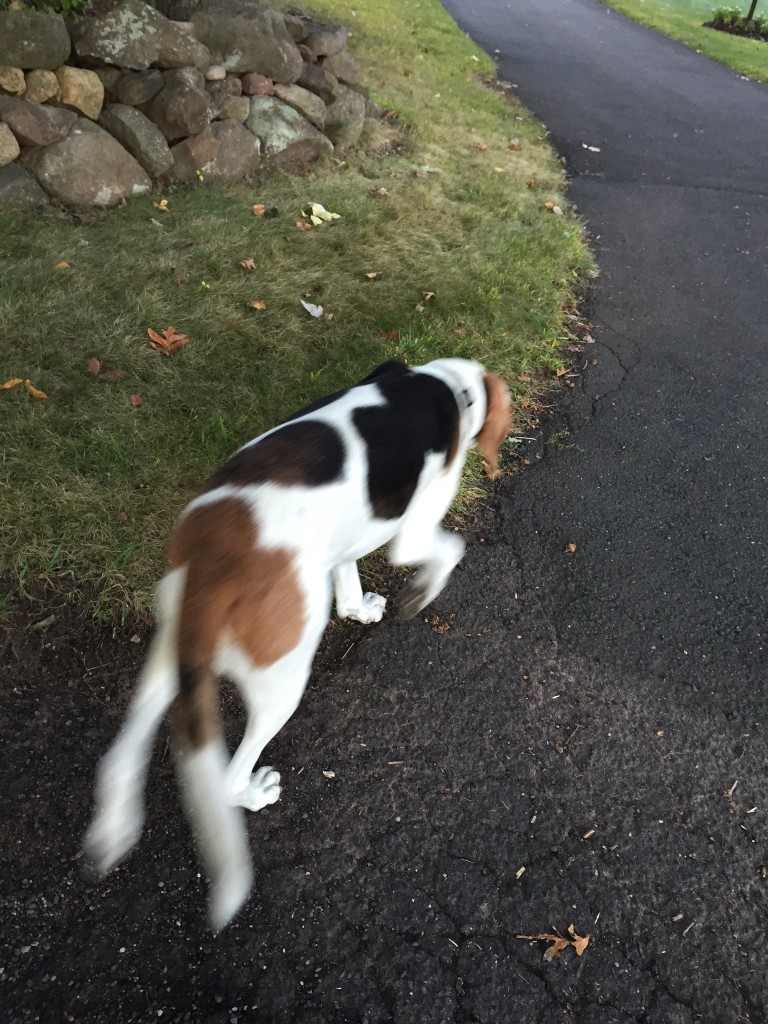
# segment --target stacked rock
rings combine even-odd
[[[295,9],[286,15],[255,0],[194,0],[189,22],[173,21],[142,0],[122,0],[104,12],[83,18],[68,29],[60,15],[33,11],[0,10],[0,200],[39,206],[53,198],[67,205],[110,206],[150,188],[158,180],[235,182],[246,179],[262,164],[298,172],[324,155],[343,153],[357,142],[370,107],[357,63],[347,50],[347,28],[322,24]]]

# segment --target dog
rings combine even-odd
[[[445,357],[414,368],[390,360],[356,385],[316,401],[238,450],[212,477],[181,514],[170,541],[167,572],[157,588],[157,628],[125,721],[97,770],[95,811],[83,845],[92,873],[103,875],[128,853],[140,836],[144,819],[144,788],[154,737],[163,718],[169,713],[179,781],[200,853],[210,878],[209,919],[214,932],[223,928],[246,901],[253,880],[242,807],[256,812],[280,798],[280,775],[269,766],[254,769],[263,749],[294,713],[304,692],[314,656],[329,618],[333,591],[337,615],[370,624],[381,620],[387,599],[362,590],[356,560],[387,543],[391,563],[421,567],[404,591],[398,614],[410,618],[436,598],[465,551],[464,540],[439,526],[457,491],[468,449],[478,448],[490,478],[498,476],[498,451],[511,426],[510,396],[504,382],[475,361]],[[242,740],[231,760],[223,737],[218,704],[218,678],[232,678],[242,695],[248,716]]]

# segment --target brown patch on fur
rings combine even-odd
[[[291,551],[259,548],[257,527],[248,503],[236,498],[225,498],[192,510],[183,517],[172,538],[169,550],[170,569],[188,566],[179,625],[178,652],[180,671],[180,693],[174,714],[180,730],[192,747],[199,747],[219,734],[216,682],[210,666],[224,637],[239,644],[257,667],[268,667],[298,644],[304,628],[304,603]]]
[[[249,445],[234,455],[206,482],[202,494],[224,485],[243,486],[271,482],[286,486],[302,485],[315,486],[331,483],[339,478],[343,468],[345,452],[341,437],[333,427],[319,421],[306,420],[286,424],[264,438]]]
[[[502,379],[486,371],[484,379],[487,401],[486,417],[482,428],[474,444],[484,458],[486,475],[493,480],[499,476],[498,455],[499,447],[511,429],[511,402],[508,389]]]

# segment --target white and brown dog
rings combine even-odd
[[[386,599],[362,591],[355,560],[386,543],[392,563],[421,566],[404,592],[398,613],[411,617],[438,595],[464,552],[464,541],[439,525],[457,491],[467,450],[474,446],[484,455],[488,476],[498,476],[498,448],[510,429],[510,400],[505,384],[474,361],[449,358],[410,368],[396,362],[385,363],[357,385],[316,402],[238,450],[184,510],[170,543],[169,569],[157,590],[158,627],[125,723],[98,769],[95,814],[85,838],[85,852],[97,873],[109,871],[137,842],[143,825],[146,772],[157,727],[170,708],[178,775],[203,860],[211,878],[210,921],[216,931],[226,925],[247,897],[253,878],[242,807],[255,811],[279,799],[280,775],[269,767],[253,769],[265,746],[296,710],[309,677],[312,661],[331,612],[332,579],[337,615],[368,623],[381,620]],[[247,708],[247,722],[242,742],[230,760],[218,712],[218,677],[235,680]]]

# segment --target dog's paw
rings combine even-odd
[[[126,856],[139,839],[143,825],[143,815],[138,807],[127,805],[121,811],[111,810],[102,810],[96,815],[83,840],[84,860],[82,871],[87,879],[95,880],[106,874]]]
[[[281,795],[280,774],[268,766],[262,766],[252,775],[251,780],[246,789],[233,796],[232,803],[253,811],[257,811],[268,805],[276,802]]]
[[[362,623],[367,624],[379,622],[383,616],[387,601],[385,597],[372,592],[367,592],[363,597],[361,607],[353,612],[348,617],[353,618]]]
[[[434,595],[431,594],[429,584],[427,580],[420,581],[418,577],[407,585],[402,594],[398,603],[397,610],[398,617],[402,619],[408,619],[413,617],[432,600]]]

